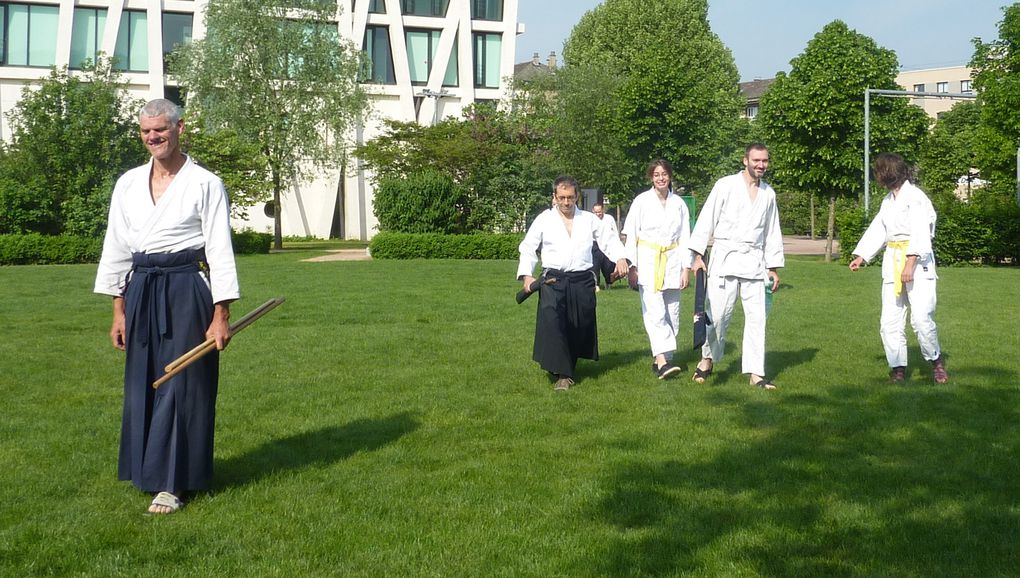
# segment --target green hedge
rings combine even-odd
[[[938,215],[934,245],[936,260],[940,265],[961,264],[1020,264],[1020,208],[1011,203],[966,203],[954,202],[937,209]],[[838,217],[838,227],[840,234],[841,260],[848,263],[852,258],[852,251],[870,222],[870,218],[865,220],[862,209],[856,208],[841,213]],[[877,213],[878,205],[872,210]]]
[[[0,265],[51,264],[65,264],[98,263],[102,250],[103,237],[79,237],[64,235],[44,235],[32,233],[19,235],[0,235]],[[235,254],[269,253],[273,235],[247,231],[232,233]]]
[[[378,233],[370,242],[370,251],[374,259],[515,259],[519,257],[518,246],[523,238],[523,234],[480,234],[460,235],[389,233]]]

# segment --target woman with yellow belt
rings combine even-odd
[[[682,199],[673,193],[670,186],[673,172],[671,164],[662,158],[649,164],[647,175],[651,180],[653,187],[635,198],[625,220],[623,232],[626,237],[627,257],[631,264],[630,276],[640,293],[643,321],[650,343],[653,358],[652,371],[662,380],[682,372],[683,368],[672,363],[679,326],[680,291],[687,287],[691,258],[687,246],[690,235],[690,223],[688,209]]]
[[[911,320],[923,357],[932,363],[934,381],[939,384],[947,383],[949,379],[940,347],[935,320],[937,274],[932,246],[936,217],[932,204],[924,192],[909,181],[909,168],[901,156],[890,152],[878,155],[873,165],[875,180],[890,191],[881,204],[879,212],[861,238],[853,252],[854,258],[848,268],[856,272],[861,265],[872,258],[885,246],[882,268],[882,306],[880,332],[890,370],[890,381],[897,384],[906,381],[907,347],[905,327],[906,315],[909,306]]]

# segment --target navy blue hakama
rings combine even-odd
[[[533,358],[542,368],[551,373],[573,378],[577,360],[581,358],[595,360],[599,358],[597,337],[595,283],[594,276],[590,270],[567,272],[549,269],[545,271],[546,278],[556,278],[556,283],[541,284],[536,319],[536,327],[533,352]]]
[[[212,476],[214,423],[218,378],[218,350],[206,355],[156,390],[151,387],[153,381],[162,376],[166,365],[203,342],[213,314],[212,295],[200,266],[205,253],[201,250],[164,254],[134,253],[132,272],[125,296],[126,346],[124,401],[118,479],[129,480],[143,492],[167,491],[179,495],[187,491],[207,489]]]

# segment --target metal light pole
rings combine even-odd
[[[429,89],[423,89],[419,95],[424,97],[435,99],[431,126],[434,126],[438,122],[439,110],[439,99],[449,94],[446,90],[436,91]]]

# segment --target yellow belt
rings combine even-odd
[[[887,247],[893,250],[893,263],[894,285],[894,292],[897,297],[901,295],[902,291],[902,273],[905,267],[907,258],[906,252],[909,246],[909,240],[891,241],[887,243]]]
[[[639,238],[638,245],[651,249],[656,252],[655,269],[655,291],[661,291],[664,284],[668,257],[668,252],[678,246],[676,242],[668,246],[663,246]]]

